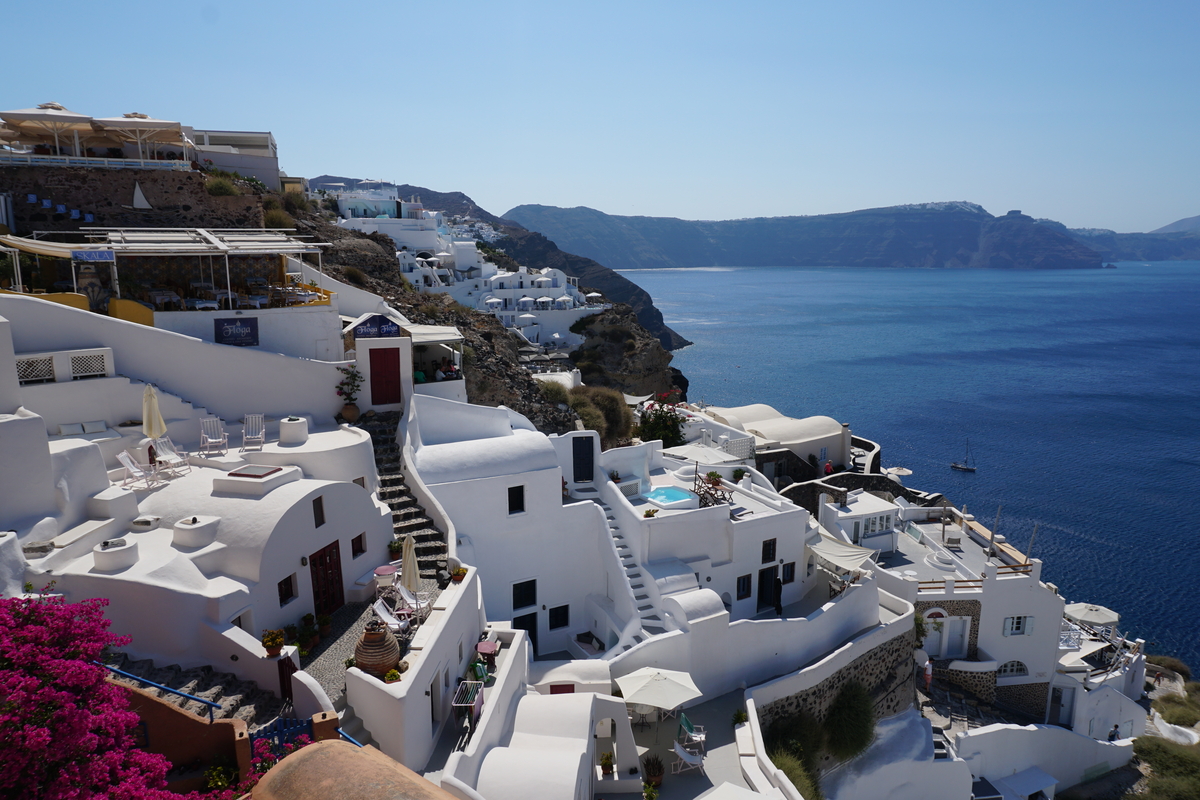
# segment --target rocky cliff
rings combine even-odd
[[[567,209],[528,205],[511,209],[504,217],[545,234],[563,248],[595,259],[615,269],[714,266],[848,266],[948,268],[1095,268],[1102,265],[1099,254],[1068,235],[1016,212],[996,218],[974,203],[953,202],[901,206],[806,217],[757,218],[721,221],[690,221],[666,218],[610,216],[588,208]]]
[[[688,381],[679,370],[669,366],[672,357],[651,334],[638,324],[634,310],[626,304],[618,304],[602,313],[580,320],[574,329],[586,336],[583,344],[571,353],[571,359],[580,370],[584,383],[590,386],[612,387],[634,396],[664,393],[677,389],[685,400]]]

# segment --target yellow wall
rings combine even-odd
[[[88,299],[85,295],[76,293],[65,292],[61,293],[35,294],[23,294],[22,296],[32,297],[36,299],[59,303],[65,305],[84,311],[90,310],[90,304]],[[18,293],[0,289],[0,292],[8,294],[21,294]]]
[[[142,304],[131,300],[115,298],[111,298],[108,305],[108,315],[112,317],[145,325],[149,327],[154,327],[154,311]]]

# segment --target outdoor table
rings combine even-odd
[[[387,564],[375,568],[374,572],[376,588],[377,590],[389,587],[394,584],[397,571],[396,565]]]
[[[477,653],[482,656],[489,669],[495,670],[496,666],[495,658],[500,649],[500,641],[490,641],[486,640],[477,643],[475,648]]]
[[[218,309],[218,303],[214,300],[210,300],[198,298],[186,298],[186,304],[187,308],[195,310],[210,309],[214,310]]]
[[[633,723],[636,726],[649,727],[649,716],[657,711],[656,707],[644,704],[634,704],[632,710],[635,716]]]

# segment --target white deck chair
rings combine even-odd
[[[429,614],[431,610],[431,602],[427,594],[423,592],[419,592],[415,594],[401,583],[397,582],[395,588],[400,597],[401,602],[412,611],[418,620],[424,620]]]
[[[224,430],[220,419],[215,417],[201,417],[201,431],[199,453],[207,453],[212,451],[225,453],[228,447],[228,435]]]
[[[241,450],[245,451],[248,446],[256,443],[261,450],[265,443],[265,421],[264,414],[259,413],[255,414],[246,414],[244,418],[244,424],[242,434],[242,443]]]
[[[179,454],[169,437],[165,436],[153,440],[152,444],[157,462],[157,467],[159,471],[165,470],[177,475],[190,472],[191,466],[188,457]]]
[[[117,454],[117,458],[125,470],[125,476],[121,486],[127,486],[134,485],[140,481],[144,483],[145,488],[149,489],[152,483],[158,480],[156,468],[154,464],[138,464],[134,459],[131,454],[126,451],[122,451]]]
[[[693,769],[699,769],[702,775],[706,775],[703,764],[704,756],[697,753],[692,753],[687,750],[677,741],[675,741],[673,747],[677,760],[672,766],[672,773],[676,774]]]
[[[378,617],[388,628],[393,633],[399,633],[407,630],[410,624],[408,619],[403,619],[398,617],[389,609],[384,601],[382,599],[375,601],[372,607],[375,613]]]

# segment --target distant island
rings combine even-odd
[[[1102,267],[1102,255],[1058,224],[1045,224],[1015,210],[997,218],[973,202],[952,202],[908,205],[815,216],[758,218],[717,221],[693,221],[670,218],[614,216],[587,207],[567,208],[526,204],[508,211],[503,217],[545,235],[562,249],[591,258],[613,269],[721,266],[844,266],[914,268],[1072,269]]]

